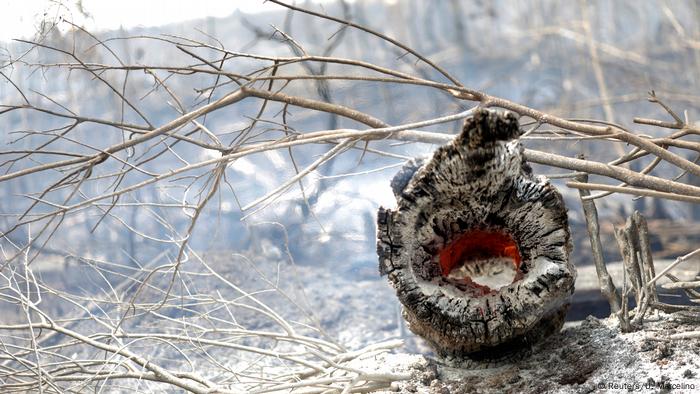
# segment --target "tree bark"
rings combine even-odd
[[[462,133],[452,142],[438,149],[430,160],[413,160],[391,181],[398,206],[394,209],[380,208],[378,212],[378,250],[380,274],[387,274],[404,308],[404,316],[413,332],[423,337],[444,357],[497,358],[561,329],[574,285],[575,269],[569,261],[571,243],[566,210],[561,195],[546,179],[534,176],[522,156],[523,149],[518,139],[521,132],[513,114],[481,109],[466,121]],[[477,283],[475,277],[454,277],[443,259],[447,251],[459,251],[455,258],[470,272],[488,271],[490,266],[506,260],[516,272],[512,282],[499,288],[493,288]],[[503,239],[513,239],[517,251],[503,243]],[[483,234],[493,234],[499,241],[491,241]],[[479,234],[478,243],[468,239]]]

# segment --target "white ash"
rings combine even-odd
[[[497,290],[512,283],[515,278],[517,273],[514,260],[507,257],[498,257],[494,258],[479,259],[467,262],[452,270],[446,278],[457,280],[469,277],[473,282],[491,289]]]
[[[498,393],[513,392],[536,393],[585,393],[600,392],[623,393],[629,392],[660,393],[672,392],[685,393],[700,392],[700,339],[677,341],[658,340],[673,332],[686,332],[698,330],[697,324],[683,322],[673,315],[658,312],[652,315],[646,322],[643,330],[624,334],[620,332],[617,318],[599,319],[591,317],[574,325],[569,325],[560,332],[535,345],[516,359],[499,363],[475,362],[469,367],[458,368],[443,365],[430,358],[408,354],[380,355],[374,360],[377,370],[413,374],[410,380],[395,383],[394,390],[381,392],[422,393]],[[365,369],[374,367],[365,359]]]

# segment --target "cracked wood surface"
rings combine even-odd
[[[520,132],[517,119],[512,114],[483,109],[465,121],[463,132],[450,143],[437,149],[432,158],[411,160],[395,177],[391,183],[397,202],[395,209],[380,208],[377,215],[379,268],[381,274],[387,276],[404,308],[404,316],[413,332],[425,338],[441,357],[497,358],[560,329],[563,323],[575,278],[575,270],[569,261],[571,243],[566,211],[561,195],[544,177],[535,177],[522,155],[523,149],[518,139]],[[469,280],[458,280],[441,274],[438,255],[461,235],[474,230],[497,231],[508,235],[516,241],[522,261],[513,282],[499,289],[478,286]]]

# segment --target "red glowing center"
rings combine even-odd
[[[496,232],[480,230],[472,230],[463,234],[440,251],[439,256],[440,265],[443,276],[448,276],[453,269],[466,262],[488,258],[507,257],[511,258],[514,262],[516,270],[519,268],[522,260],[515,242],[509,235],[500,232]]]

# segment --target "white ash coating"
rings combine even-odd
[[[523,160],[517,119],[511,114],[482,109],[466,120],[463,132],[450,143],[437,149],[430,160],[413,160],[399,172],[392,182],[398,206],[393,210],[381,207],[378,212],[378,250],[380,272],[387,275],[404,307],[404,315],[412,331],[426,339],[441,357],[498,357],[560,329],[573,291],[576,270],[569,261],[571,243],[566,210],[561,195],[545,178],[532,176],[530,167]],[[519,280],[484,295],[476,295],[472,289],[460,287],[456,281],[442,275],[437,255],[445,246],[469,230],[499,231],[515,239],[522,262],[518,270]]]

